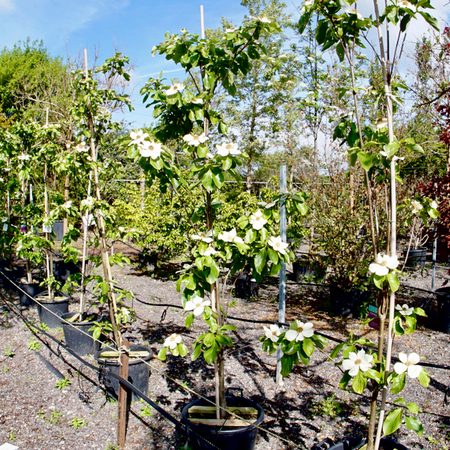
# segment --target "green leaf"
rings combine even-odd
[[[293,367],[294,360],[292,356],[284,354],[281,359],[281,374],[283,377],[287,377],[291,372]]]
[[[367,379],[364,374],[365,373],[360,370],[359,370],[358,374],[353,378],[352,385],[353,390],[357,393],[362,394],[365,388],[367,383]]]
[[[361,151],[357,153],[357,155],[360,162],[364,170],[369,171],[372,165],[372,155],[368,153]]]
[[[414,414],[418,414],[419,412],[419,408],[417,404],[413,402],[411,402],[406,405],[409,411]]]
[[[366,376],[374,380],[379,384],[381,383],[381,374],[377,371],[373,369],[368,369],[366,372]]]
[[[410,416],[405,416],[405,423],[407,428],[417,433],[419,437],[422,437],[423,433],[423,427],[421,422],[418,418]]]
[[[204,338],[203,341],[204,345],[208,347],[211,347],[215,342],[215,335],[212,333],[207,333]]]
[[[177,348],[180,356],[183,357],[187,355],[188,351],[188,350],[185,344],[183,343],[181,343],[177,345]]]
[[[260,274],[261,274],[265,266],[267,257],[267,252],[265,248],[255,255],[254,262],[256,271]]]
[[[214,284],[215,282],[218,278],[220,273],[219,268],[216,262],[214,260],[213,264],[211,264],[209,273],[206,278],[207,282],[210,284]]]
[[[164,361],[166,360],[166,356],[168,349],[168,347],[164,347],[159,351],[158,355],[158,359],[162,361]]]
[[[205,189],[209,192],[210,192],[213,190],[214,184],[213,178],[213,174],[210,169],[203,175],[202,180],[202,184]]]
[[[396,273],[390,272],[386,275],[391,291],[395,293],[398,289],[400,285],[398,278]]]
[[[226,330],[233,331],[237,330],[237,327],[232,325],[223,325],[221,328],[221,330]]]
[[[407,374],[403,373],[399,375],[395,375],[393,378],[393,381],[391,389],[391,393],[396,394],[400,393],[404,388],[405,387],[406,379],[406,375]]]
[[[185,323],[186,328],[190,328],[194,320],[194,315],[195,314],[191,313],[186,316]]]
[[[385,420],[383,426],[383,433],[384,435],[388,435],[394,433],[400,426],[402,422],[402,416],[403,412],[402,408],[397,408],[388,415]]]
[[[200,158],[205,158],[209,150],[208,146],[205,145],[205,144],[202,144],[198,145],[196,150],[197,154]]]
[[[414,314],[419,315],[417,316],[428,317],[424,310],[422,308],[418,307],[414,308]]]
[[[205,360],[207,364],[212,364],[215,360],[217,357],[217,352],[218,348],[217,344],[213,343],[215,344],[213,345],[206,350],[203,354],[204,360]]]
[[[267,250],[269,258],[274,264],[278,264],[279,259],[278,252],[277,252],[271,248],[268,248]]]
[[[430,377],[427,371],[423,368],[422,369],[422,370],[418,377],[419,382],[420,382],[423,387],[428,387],[428,386],[430,382]]]
[[[194,350],[191,357],[192,361],[195,361],[201,355],[202,351],[202,345],[201,343],[197,343],[195,346]]]
[[[222,168],[224,171],[228,171],[232,166],[233,161],[232,158],[228,157],[225,157],[222,162]]]
[[[315,347],[314,342],[310,339],[306,338],[303,340],[302,347],[304,351],[307,356],[311,356],[314,352],[315,351]]]
[[[426,21],[429,25],[430,25],[437,31],[439,31],[439,24],[437,19],[428,13],[423,11],[418,11]]]
[[[381,276],[374,274],[372,278],[375,285],[378,289],[382,290],[383,288],[384,282],[386,278],[386,276]]]

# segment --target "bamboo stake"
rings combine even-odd
[[[118,402],[118,417],[117,440],[118,445],[123,449],[125,448],[128,408],[128,389],[121,383],[119,383]],[[130,348],[130,343],[124,340],[122,343],[124,350],[120,354],[120,363],[119,376],[128,381],[129,363],[129,357],[128,352]]]

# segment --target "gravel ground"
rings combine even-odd
[[[116,441],[117,404],[107,400],[102,390],[96,387],[97,375],[43,335],[42,340],[49,343],[53,353],[25,327],[21,319],[6,309],[0,320],[0,446],[7,441],[22,450],[113,449]],[[319,352],[315,353],[308,368],[298,367],[279,387],[274,383],[276,356],[263,353],[258,339],[262,332],[262,325],[229,320],[239,328],[234,334],[238,343],[228,353],[226,360],[226,386],[241,388],[245,396],[259,403],[266,413],[256,450],[299,448],[309,448],[327,437],[336,440],[351,436],[363,435],[368,423],[368,398],[337,389],[341,372]],[[401,289],[399,301],[425,308],[429,316],[416,333],[395,339],[395,351],[418,352],[430,364],[444,365],[446,369],[428,367],[432,380],[428,389],[422,388],[416,379],[409,383],[403,394],[407,401],[416,401],[423,409],[424,436],[420,438],[403,427],[394,437],[410,449],[450,449],[450,406],[443,401],[449,383],[450,356],[448,352],[450,335],[436,331],[437,310],[435,297],[419,289],[429,290],[431,286],[430,272],[409,275],[404,281],[412,289]],[[213,369],[202,362],[170,357],[164,363],[152,358],[148,396],[179,420],[181,407],[196,397],[190,391],[213,395]],[[287,281],[287,318],[313,321],[317,330],[341,340],[352,330],[356,335],[375,339],[376,331],[361,326],[360,319],[332,317],[324,311],[329,300],[328,289]],[[196,333],[185,329],[182,314],[174,307],[145,305],[135,300],[131,303],[139,318],[125,333],[126,338],[149,346],[157,354],[164,339],[173,332],[181,332],[187,345],[195,339]],[[128,428],[126,449],[184,449],[184,438],[177,434],[172,424],[143,403],[133,402]],[[170,264],[159,268],[155,275],[144,274],[134,267],[115,270],[115,278],[122,287],[132,289],[138,299],[159,305],[179,305],[179,295],[172,280],[180,265]],[[236,299],[228,315],[255,320],[277,320],[278,279],[274,279],[260,286],[258,301]],[[448,268],[438,268],[436,287],[440,287],[446,278]],[[66,377],[72,383],[61,390],[54,385],[62,377]],[[22,312],[30,320],[38,321],[35,309],[31,308]],[[18,297],[1,289],[1,298],[16,302]],[[62,339],[62,330],[56,329],[50,333]],[[29,349],[36,347],[35,341],[40,342],[40,349]],[[75,311],[76,301],[69,308]]]

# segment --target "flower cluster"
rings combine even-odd
[[[130,136],[132,140],[129,145],[135,145],[138,147],[140,155],[147,158],[149,157],[154,160],[158,159],[163,151],[162,144],[154,141],[149,141],[145,139],[149,136],[141,130],[130,132]]]

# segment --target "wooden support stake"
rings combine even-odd
[[[119,447],[123,449],[125,448],[126,432],[127,425],[128,407],[127,396],[128,398],[128,389],[121,383],[119,383],[118,402],[118,418],[117,441]],[[119,375],[122,379],[128,380],[129,359],[128,353],[121,353],[120,358],[120,364]],[[123,340],[122,342],[122,346],[129,350],[131,344],[127,341]]]

